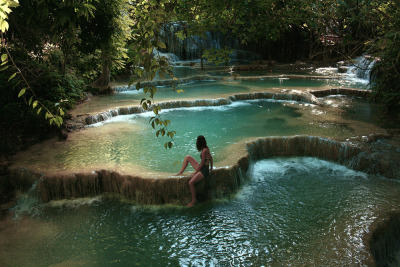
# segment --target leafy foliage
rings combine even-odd
[[[268,59],[279,54],[279,59],[309,58],[314,59],[329,57],[353,58],[366,50],[381,58],[374,71],[374,99],[383,103],[393,112],[398,112],[399,100],[399,15],[398,1],[349,0],[345,1],[330,0],[322,1],[311,0],[297,1],[267,0],[189,0],[71,0],[67,1],[51,0],[0,0],[1,59],[0,64],[1,85],[7,92],[2,104],[13,109],[22,101],[28,105],[30,112],[20,112],[26,115],[32,113],[46,118],[51,124],[62,125],[66,109],[71,108],[82,95],[82,89],[88,84],[93,84],[100,79],[108,85],[110,73],[117,72],[128,65],[133,69],[139,79],[130,81],[138,89],[142,88],[147,95],[140,103],[144,109],[153,111],[154,115],[149,122],[154,129],[156,136],[167,136],[171,140],[164,145],[172,148],[175,131],[168,129],[170,121],[162,118],[160,107],[155,104],[156,86],[142,86],[146,82],[151,81],[157,76],[175,78],[166,58],[153,56],[155,49],[162,51],[167,48],[159,29],[171,22],[182,25],[177,38],[195,40],[195,36],[205,36],[207,32],[219,32],[224,36],[223,40],[234,39],[243,48],[261,51]],[[227,62],[230,48],[217,49],[204,47],[199,43],[201,58],[219,64]],[[327,36],[331,36],[336,41],[328,42]]]
[[[4,33],[9,29],[9,25],[7,21],[8,17],[8,13],[9,15],[12,11],[11,7],[12,8],[14,8],[19,6],[18,0],[1,0],[0,3],[0,32]]]
[[[376,11],[376,18],[379,26],[380,36],[374,42],[368,44],[376,51],[375,54],[378,58],[378,62],[375,65],[372,73],[373,81],[372,87],[373,89],[372,99],[377,102],[382,104],[382,106],[386,108],[387,112],[393,116],[400,118],[400,7],[391,1],[385,5],[381,5]]]
[[[222,49],[210,48],[212,49],[205,50],[203,54],[203,57],[216,65],[227,64],[229,61],[229,55],[232,51],[232,49],[226,48]]]
[[[163,57],[158,58],[153,56],[153,49],[165,49],[165,45],[162,41],[159,34],[162,24],[167,20],[170,1],[166,0],[156,1],[141,1],[137,3],[133,11],[133,16],[135,23],[133,27],[132,39],[129,46],[130,54],[130,62],[134,67],[135,74],[139,77],[139,80],[131,80],[129,83],[130,85],[136,82],[136,89],[139,90],[143,81],[152,81],[155,77],[157,73],[163,78],[166,76],[174,77],[172,70],[168,63],[167,59]],[[143,89],[146,95],[148,92],[150,98],[142,98],[141,105],[144,110],[152,110],[155,116],[150,119],[150,124],[156,131],[156,136],[167,136],[171,140],[165,143],[165,148],[172,148],[173,144],[173,138],[176,132],[167,128],[171,121],[162,118],[160,113],[161,108],[155,104],[154,97],[157,92],[157,87],[153,86],[145,86]]]
[[[73,107],[77,100],[81,99],[83,94],[82,88],[82,84],[72,76],[55,72],[51,65],[30,61],[23,64],[19,64],[19,68],[35,92],[34,98],[31,90],[26,90],[22,95],[20,89],[22,85],[17,76],[8,82],[12,68],[10,68],[0,73],[0,137],[1,135],[0,144],[1,154],[6,153],[12,153],[20,149],[54,135],[60,133],[60,127],[55,125],[63,121],[57,121],[56,117],[49,117],[48,112],[52,114],[56,114],[62,119],[65,115],[63,111]],[[16,58],[19,62],[18,57],[16,53]],[[50,120],[52,125],[49,124]]]

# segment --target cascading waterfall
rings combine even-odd
[[[215,106],[228,105],[235,101],[263,99],[285,100],[303,102],[313,104],[318,104],[318,101],[313,94],[296,92],[290,93],[282,93],[261,92],[257,93],[250,93],[236,94],[227,98],[192,100],[182,100],[163,102],[156,104],[163,109],[169,109],[185,107]],[[75,123],[82,123],[85,125],[89,125],[104,121],[105,121],[119,115],[127,115],[145,112],[145,110],[139,106],[133,106],[129,107],[117,108],[114,110],[109,110],[93,115],[82,116],[75,118]]]
[[[373,67],[376,61],[370,57],[366,56],[360,56],[354,60],[354,64],[349,67],[347,71],[348,74],[353,75],[357,78],[365,80],[370,81],[370,75]]]
[[[165,53],[161,52],[154,48],[152,53],[154,57],[158,59],[164,56],[170,65],[175,65],[175,62],[178,62],[180,60],[178,56],[173,53]]]
[[[395,175],[394,179],[399,179],[398,174],[384,171],[387,167],[385,159],[374,158],[371,160],[365,150],[351,143],[345,142],[343,143],[326,138],[307,136],[295,136],[291,137],[268,137],[255,139],[247,144],[247,150],[242,151],[243,156],[232,166],[214,169],[211,179],[200,182],[198,188],[200,200],[207,200],[227,196],[236,192],[244,182],[246,173],[251,161],[276,157],[288,157],[301,156],[314,157],[339,163],[352,169],[372,174]],[[167,203],[182,204],[189,200],[190,194],[187,188],[188,177],[168,177],[161,179],[144,178],[139,175],[124,175],[114,171],[106,170],[100,170],[89,173],[43,175],[33,172],[26,171],[21,172],[20,168],[9,167],[9,175],[16,188],[21,188],[17,185],[26,185],[29,177],[33,185],[39,178],[41,182],[36,186],[41,199],[45,202],[58,199],[65,199],[93,196],[105,193],[117,194],[142,204],[163,204]]]
[[[37,207],[42,203],[40,193],[38,189],[38,184],[40,184],[41,180],[36,180],[26,192],[22,193],[21,193],[15,206],[11,209],[14,214],[13,220],[19,220],[22,215],[26,213],[31,216],[33,217],[39,214],[41,212],[40,211]]]
[[[221,48],[220,39],[220,34],[214,34],[206,31],[206,37],[193,36],[189,38],[181,39],[176,36],[179,31],[185,30],[185,26],[184,22],[176,22],[172,23],[165,23],[161,29],[161,34],[165,41],[167,51],[176,55],[183,60],[190,60],[199,59],[201,56],[201,49],[217,48],[217,49]]]
[[[318,90],[310,91],[310,93],[306,92],[294,92],[276,93],[268,92],[248,93],[236,94],[225,99],[221,98],[217,99],[197,100],[183,100],[163,102],[156,104],[163,109],[168,109],[186,107],[213,106],[228,105],[235,101],[263,99],[285,100],[301,102],[312,104],[320,104],[316,97],[323,97],[329,95],[342,94],[350,96],[354,96],[365,97],[369,95],[370,91],[364,90],[358,90],[342,88],[336,88],[338,89]],[[139,106],[133,106],[129,107],[117,108],[113,110],[109,110],[93,115],[89,115],[75,118],[76,122],[81,123],[85,125],[89,125],[104,121],[105,121],[119,115],[127,115],[145,112],[146,111]],[[120,91],[129,90],[129,87],[120,87],[116,90]]]

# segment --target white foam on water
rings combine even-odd
[[[69,200],[68,199],[56,200],[50,201],[49,203],[43,204],[43,206],[54,207],[58,208],[62,207],[71,208],[79,208],[80,206],[87,205],[91,205],[95,204],[100,203],[102,202],[102,198],[101,196],[97,196],[97,197],[86,198],[82,198]]]
[[[114,123],[118,123],[122,122],[127,123],[134,123],[138,122],[134,120],[134,118],[140,116],[149,117],[154,116],[154,113],[152,112],[144,112],[146,113],[123,115],[119,115],[111,118],[107,120],[95,123],[87,126],[88,127],[99,127],[107,124]]]
[[[360,172],[352,170],[344,166],[338,164],[315,158],[309,157],[299,157],[297,158],[281,158],[264,160],[258,161],[251,166],[249,171],[250,175],[256,179],[264,179],[269,178],[274,179],[278,179],[287,175],[288,171],[295,172],[306,173],[327,172],[327,171],[339,179],[343,180],[352,179],[367,179],[367,174]]]
[[[236,101],[227,105],[211,106],[204,106],[186,107],[182,107],[169,109],[165,109],[161,110],[160,114],[165,114],[170,112],[179,111],[184,111],[199,112],[206,110],[221,111],[225,111],[240,107],[249,106],[253,105],[247,101]],[[154,116],[154,114],[150,115]],[[143,114],[144,116],[143,112],[141,115]],[[148,116],[150,116],[149,115],[145,115]]]
[[[332,74],[337,74],[338,70],[338,68],[336,67],[323,67],[315,69],[315,73],[327,75]]]
[[[357,78],[355,74],[349,74],[344,77],[345,79],[354,83],[369,84],[369,80],[358,78]]]
[[[37,195],[37,182],[35,182],[27,192],[21,193],[18,197],[16,205],[12,208],[11,209],[11,210],[14,214],[13,220],[19,220],[24,214],[28,214],[30,216],[34,217],[40,214],[41,214],[41,208],[39,207],[42,203],[39,199]]]
[[[143,89],[140,89],[138,90],[134,88],[135,89],[131,90],[118,91],[118,93],[123,94],[135,94],[133,95],[144,93]]]
[[[166,109],[162,109],[158,114],[167,114],[171,112],[180,111],[197,112],[201,112],[206,110],[210,111],[223,112],[231,110],[236,108],[249,106],[258,105],[257,103],[265,102],[278,103],[298,104],[302,103],[292,100],[286,100],[264,99],[253,99],[251,100],[244,100],[231,102],[231,103],[226,105],[210,106],[205,106],[183,107]],[[98,122],[87,126],[90,127],[98,127],[102,126],[106,124],[123,122],[128,123],[137,123],[137,119],[136,121],[135,118],[150,118],[155,116],[152,110],[147,112],[115,116],[103,121]]]

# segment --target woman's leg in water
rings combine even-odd
[[[192,156],[188,155],[186,156],[185,156],[182,166],[182,167],[179,173],[177,173],[177,175],[181,175],[184,172],[188,165],[190,163],[195,170],[197,170],[197,169],[199,165],[199,164]]]
[[[204,178],[203,174],[200,172],[197,173],[197,174],[192,177],[189,181],[189,187],[191,192],[192,198],[191,202],[186,206],[191,207],[197,202],[196,195],[195,183],[196,183]]]

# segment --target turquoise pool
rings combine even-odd
[[[19,201],[14,209],[19,219],[11,232],[0,230],[0,261],[7,266],[47,266],[51,265],[116,266],[262,266],[276,265],[361,266],[369,254],[363,242],[363,238],[372,222],[381,213],[398,207],[399,182],[368,175],[350,170],[342,166],[313,158],[296,158],[282,159],[278,158],[254,162],[248,173],[249,181],[232,199],[222,199],[199,204],[191,209],[175,206],[136,206],[119,199],[103,197],[65,201],[56,201],[46,204],[40,204],[28,193],[20,196]]]
[[[195,148],[195,141],[198,135],[204,135],[214,156],[216,166],[230,155],[225,150],[231,145],[250,138],[266,136],[279,136],[302,135],[346,137],[352,134],[352,129],[345,125],[335,124],[323,125],[311,122],[308,116],[303,116],[304,112],[312,116],[313,109],[311,105],[298,103],[290,101],[256,100],[238,101],[228,105],[212,107],[194,107],[165,110],[161,112],[162,118],[170,120],[169,130],[177,131],[173,139],[174,145],[172,149],[164,149],[164,143],[170,141],[169,137],[156,137],[155,132],[149,124],[149,119],[155,115],[151,112],[114,117],[104,122],[94,124],[89,130],[79,133],[79,137],[72,140],[56,150],[50,160],[62,169],[74,169],[97,165],[102,166],[109,166],[115,169],[125,165],[138,165],[150,171],[175,173],[179,171],[179,166],[173,166],[177,162],[182,161],[183,157],[189,153],[197,159],[199,155]]]

